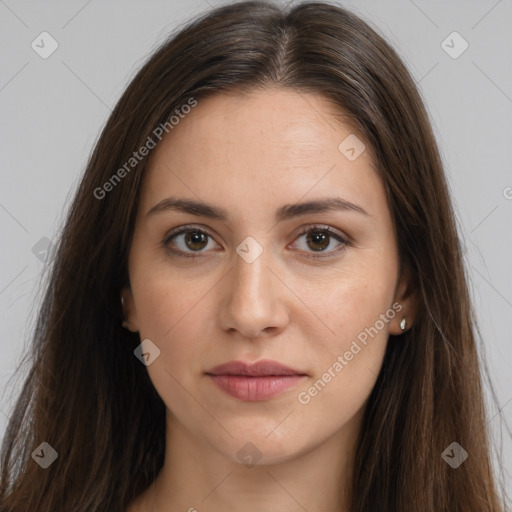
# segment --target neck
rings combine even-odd
[[[319,445],[310,447],[283,460],[270,464],[249,466],[228,457],[189,431],[168,410],[167,417],[167,433],[165,462],[155,482],[138,501],[140,508],[134,507],[133,512],[155,512],[186,511],[190,512],[238,510],[246,512],[258,512],[275,509],[284,512],[303,512],[307,510],[327,510],[335,512],[347,512],[355,443],[361,415],[354,417],[352,421]]]

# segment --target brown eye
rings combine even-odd
[[[204,248],[207,244],[208,240],[208,235],[202,232],[198,231],[189,231],[186,232],[184,241],[187,247],[192,250],[200,250]]]
[[[174,253],[185,256],[194,256],[194,253],[201,254],[212,248],[216,245],[211,236],[207,233],[205,231],[190,227],[188,228],[183,228],[168,235],[163,242],[164,246]]]
[[[327,226],[315,226],[303,230],[295,243],[301,251],[305,252],[307,257],[312,258],[327,258],[338,254],[350,244],[345,238]]]
[[[329,246],[330,240],[330,235],[323,231],[310,231],[307,235],[307,242],[312,249],[316,251],[323,251]]]

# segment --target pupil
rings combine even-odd
[[[204,247],[206,242],[207,242],[205,234],[198,231],[192,231],[187,233],[186,238],[186,242],[187,246],[191,249],[200,249]],[[199,247],[196,245],[199,244]]]
[[[329,243],[329,235],[328,235],[323,232],[311,232],[308,236],[308,242],[312,242],[315,244],[321,244],[320,251],[328,247]]]

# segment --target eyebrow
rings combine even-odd
[[[317,200],[292,204],[287,204],[277,209],[275,217],[277,222],[288,220],[301,215],[334,211],[354,211],[367,216],[371,216],[362,207],[339,197],[330,197]],[[225,209],[202,202],[189,199],[171,197],[164,199],[151,208],[145,215],[148,216],[167,211],[181,211],[192,215],[205,217],[224,222],[228,221],[229,215]]]

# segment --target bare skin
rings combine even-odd
[[[352,162],[337,147],[354,129],[334,117],[335,107],[321,96],[280,89],[265,89],[246,95],[217,95],[203,100],[154,148],[144,180],[129,261],[130,288],[124,289],[126,327],[159,347],[160,355],[146,368],[153,383],[167,407],[165,463],[157,479],[129,508],[129,512],[318,511],[347,512],[354,451],[364,409],[382,364],[388,336],[401,333],[400,322],[406,316],[408,327],[414,322],[414,306],[407,292],[407,273],[400,275],[396,236],[383,184],[375,170],[369,147]],[[277,361],[306,374],[295,386],[267,400],[249,401],[234,397],[217,387],[205,372],[218,364],[234,360],[253,362],[264,359]],[[277,221],[274,215],[281,206],[339,197],[365,210],[366,214],[351,208],[306,213]],[[171,196],[205,203],[225,210],[225,221],[170,208],[147,214],[157,203]],[[262,253],[250,263],[235,251],[248,236],[258,244],[240,247]],[[372,326],[378,331],[363,344],[360,335]],[[190,230],[169,239],[168,232],[181,226]],[[301,231],[315,228],[323,236],[310,238]],[[248,452],[256,464],[246,464]]]

